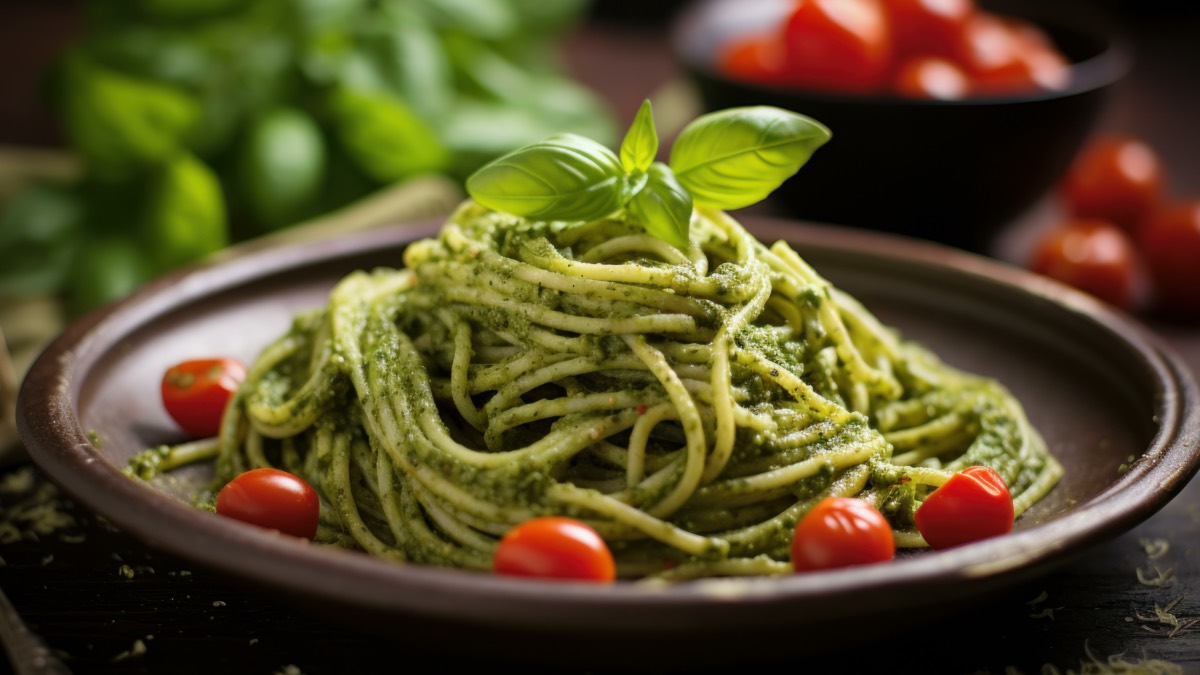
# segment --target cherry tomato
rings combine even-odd
[[[230,398],[245,377],[245,367],[238,361],[228,358],[187,360],[169,368],[165,373],[161,383],[161,394],[163,403],[168,413],[182,429],[192,436],[198,438],[216,436],[219,430],[224,410]]]
[[[258,468],[240,474],[224,486],[217,495],[216,510],[218,514],[265,528],[274,529],[293,536],[312,539],[317,532],[319,517],[319,499],[315,490],[302,478],[287,472],[270,468]]]
[[[1010,493],[1003,479],[996,471],[984,466],[971,466],[957,473],[927,497],[915,512],[914,519],[919,530],[931,547],[939,550],[1010,532],[1014,522],[1014,508]]]
[[[799,572],[875,563],[890,560],[894,557],[895,547],[892,529],[882,514],[867,502],[856,498],[830,497],[821,501],[797,523],[791,547],[792,564],[795,571]]]
[[[786,25],[784,35],[787,76],[791,83],[800,86],[832,90],[866,92],[880,89],[885,84],[891,60],[891,40],[881,0],[799,0]]]
[[[1200,199],[1161,207],[1152,213],[1143,226],[1140,243],[1146,265],[1153,284],[1156,303],[1162,310],[1200,318]]]
[[[898,70],[893,82],[893,90],[902,97],[947,100],[958,100],[966,97],[969,92],[969,80],[963,71],[955,64],[947,60],[934,57],[918,57],[906,61]]]
[[[1128,136],[1111,135],[1096,138],[1087,144],[1074,160],[1063,180],[1062,192],[1069,210],[1076,216],[1107,219],[1133,233],[1160,198],[1164,179],[1164,171],[1157,153],[1146,143]]]
[[[950,57],[954,55],[957,43],[961,40],[968,21],[977,11],[975,0],[884,0],[883,4],[890,24],[895,52],[902,57],[915,56],[929,56]]]
[[[1066,87],[1070,80],[1069,63],[1039,28],[1030,23],[1015,19],[979,12],[970,18],[962,35],[957,52],[957,60],[971,77],[973,95],[992,95],[1020,94],[1040,90],[1058,90]]]
[[[503,575],[597,582],[612,582],[615,578],[615,565],[613,557],[605,542],[593,528],[579,521],[563,517],[538,517],[517,525],[502,538],[495,552],[493,562],[495,571]]]
[[[1070,62],[1057,48],[1046,32],[1033,23],[1012,17],[1003,17],[1001,21],[1016,41],[1019,49],[1019,57],[1024,63],[1028,71],[1029,79],[1037,86],[1046,90],[1062,90],[1071,82]]]
[[[1073,286],[1122,309],[1129,310],[1134,304],[1137,281],[1137,253],[1133,243],[1125,232],[1108,221],[1095,219],[1079,219],[1067,223],[1046,233],[1035,248],[1030,266],[1033,271]]]
[[[720,54],[719,67],[722,73],[736,79],[764,84],[778,84],[783,82],[783,46],[774,34],[745,38],[730,45]]]

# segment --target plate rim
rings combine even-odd
[[[937,244],[885,233],[768,217],[743,218],[752,232],[784,232],[797,244],[895,259],[944,268],[1037,297],[1094,323],[1118,338],[1146,361],[1159,388],[1155,409],[1162,422],[1140,460],[1098,495],[1056,519],[999,538],[892,563],[778,578],[702,580],[664,587],[630,583],[606,586],[508,578],[411,564],[399,565],[306,542],[206,514],[131,479],[91,444],[75,413],[78,390],[70,375],[86,367],[99,345],[182,304],[298,268],[400,246],[417,237],[432,234],[443,221],[430,220],[370,230],[327,241],[304,243],[234,256],[217,263],[192,266],[153,281],[125,299],[92,312],[71,325],[46,348],[29,370],[18,397],[18,428],[36,464],[67,493],[139,539],[215,571],[285,594],[299,586],[310,600],[349,611],[398,616],[423,616],[482,625],[502,620],[510,630],[570,633],[601,628],[668,634],[694,629],[717,610],[729,625],[752,631],[765,625],[764,607],[776,608],[793,624],[805,621],[806,602],[822,604],[821,622],[858,615],[853,602],[844,603],[841,616],[832,599],[861,598],[900,588],[942,600],[955,591],[973,597],[1062,562],[1150,517],[1179,492],[1200,466],[1200,390],[1184,362],[1146,327],[1076,290],[998,261]],[[345,575],[342,579],[329,579],[330,567]],[[578,603],[587,603],[588,612],[571,611]]]

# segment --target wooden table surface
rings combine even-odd
[[[420,648],[361,635],[242,588],[119,533],[57,493],[28,465],[7,469],[0,477],[0,586],[29,623],[76,673],[332,673],[368,671],[382,663],[410,671],[409,653]],[[863,625],[863,648],[852,655],[852,671],[1039,673],[1049,664],[1064,672],[1115,659],[1163,667],[1162,672],[1200,672],[1200,482],[1194,481],[1161,511],[1130,531],[1086,553],[1064,567],[996,599],[936,618],[909,632],[898,626]],[[1142,135],[1159,149],[1170,170],[1172,193],[1200,197],[1200,88],[1186,64],[1200,64],[1194,35],[1200,21],[1184,4],[1156,3],[1161,12],[1131,15],[1128,24],[1140,57],[1130,78],[1119,89],[1100,126]],[[574,34],[565,46],[568,65],[607,97],[620,117],[629,120],[641,100],[677,80],[679,73],[667,50],[661,26],[594,22]],[[1043,204],[1009,227],[991,253],[1016,262],[1032,236],[1054,216],[1053,204]],[[1144,318],[1200,376],[1200,325],[1168,324]],[[462,654],[431,656],[466,667],[495,667],[486,654],[474,654],[465,641]],[[550,669],[530,668],[525,672],[597,672],[581,654],[577,662]],[[770,657],[771,669],[809,664],[790,658],[785,644]],[[532,645],[513,645],[518,651],[538,648]]]

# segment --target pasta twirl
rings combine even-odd
[[[723,211],[697,208],[687,250],[672,246],[616,216],[583,223],[527,220],[466,202],[435,237],[409,246],[403,268],[351,273],[332,291],[327,307],[298,316],[288,332],[263,351],[228,408],[216,446],[219,483],[253,467],[274,466],[296,473],[317,487],[324,501],[319,539],[353,546],[387,559],[487,570],[498,538],[514,525],[538,515],[567,515],[590,523],[611,545],[622,577],[681,577],[788,572],[788,547],[796,521],[826,495],[859,496],[887,515],[900,546],[924,546],[911,520],[920,500],[960,468],[983,463],[1004,476],[1019,515],[1051,488],[1062,472],[1014,398],[993,380],[957,371],[881,324],[853,298],[831,286],[784,242],[765,247]]]

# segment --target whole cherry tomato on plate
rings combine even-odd
[[[1120,135],[1109,135],[1095,138],[1086,145],[1073,161],[1062,182],[1062,194],[1071,213],[1078,217],[1107,219],[1131,232],[1136,231],[1142,221],[1159,201],[1164,181],[1164,171],[1160,158],[1150,146],[1136,138]]]
[[[1153,282],[1155,301],[1162,310],[1200,318],[1200,199],[1168,205],[1155,210],[1144,222],[1140,238],[1140,244],[1146,267]]]
[[[1137,254],[1133,242],[1123,230],[1105,220],[1081,219],[1069,222],[1046,233],[1035,247],[1030,264],[1030,270],[1075,287],[1122,309],[1128,310],[1134,307],[1137,283]]]
[[[925,499],[915,512],[914,519],[919,530],[931,547],[939,550],[1006,533],[1013,529],[1014,509],[1010,493],[1002,477],[993,469],[982,466],[971,466],[957,473]]]
[[[291,473],[271,468],[258,468],[240,474],[224,486],[217,495],[216,510],[218,514],[265,528],[274,529],[293,536],[312,539],[317,532],[319,520],[319,498],[315,490],[303,479]]]
[[[239,361],[229,358],[186,360],[167,369],[161,383],[161,395],[164,406],[168,413],[183,430],[193,437],[202,438],[217,435],[225,407],[231,397],[245,377],[245,368]]]
[[[891,60],[891,39],[881,0],[799,0],[789,18],[784,29],[785,61],[788,81],[795,85],[836,91],[867,92],[878,90],[886,83]]]
[[[503,575],[597,582],[612,582],[615,578],[615,562],[607,544],[593,528],[579,521],[563,517],[538,517],[524,522],[511,529],[501,540],[494,554],[493,564],[496,572]]]
[[[797,523],[791,546],[792,565],[795,571],[800,572],[882,562],[893,559],[895,551],[894,536],[890,525],[881,513],[869,503],[858,498],[830,497],[821,501]]]

